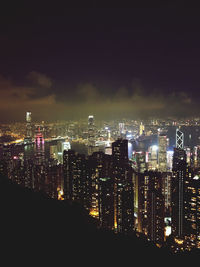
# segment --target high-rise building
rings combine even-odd
[[[57,165],[57,161],[56,163],[53,159],[50,159],[46,165],[47,172],[46,170],[45,189],[45,191],[51,198],[58,199],[58,194],[60,190],[62,190],[61,178],[62,176],[62,169],[61,164],[59,165]]]
[[[35,148],[35,144],[28,144],[24,146],[24,151],[23,149],[24,157],[24,179],[25,187],[32,188],[34,188],[34,162],[35,156],[34,152]]]
[[[149,147],[149,157],[148,166],[148,170],[156,171],[158,168],[158,147],[157,145],[153,145]]]
[[[89,157],[89,170],[90,168],[89,174],[91,182],[91,207],[90,214],[94,217],[100,219],[99,215],[99,209],[100,205],[99,201],[100,187],[100,179],[111,177],[111,156],[107,155],[102,152],[95,152],[90,156]]]
[[[11,178],[11,169],[12,171],[11,164],[11,157],[12,159],[11,147],[8,145],[3,145],[2,148],[2,156],[0,162],[0,170],[1,174],[5,177]]]
[[[110,177],[100,178],[99,181],[99,216],[100,226],[103,228],[113,230],[114,228],[114,195],[113,193],[114,189],[114,185],[112,180]]]
[[[45,162],[45,157],[44,142],[44,138],[42,132],[41,133],[40,128],[39,126],[36,132],[35,143],[34,168],[34,174],[33,189],[40,191],[45,191],[45,177],[46,173]]]
[[[119,135],[122,139],[124,137],[125,133],[125,126],[123,122],[119,123]]]
[[[200,166],[200,145],[197,145],[190,149],[190,163],[191,167],[195,168],[199,168]]]
[[[128,157],[128,141],[125,139],[119,139],[112,143],[113,170],[113,175],[112,173],[114,184],[114,224],[116,232],[123,232],[125,233],[132,232],[134,228],[134,200],[133,177],[133,169],[130,167]]]
[[[97,150],[95,146],[95,132],[94,117],[93,115],[89,115],[88,118],[88,155],[93,155],[91,154]]]
[[[72,150],[67,150],[69,151],[64,151],[63,156],[63,169],[64,187],[64,198],[67,200],[72,201],[73,193],[73,167],[75,163],[75,152]]]
[[[77,153],[75,155],[75,160],[73,166],[73,175],[72,194],[72,200],[80,203],[84,205],[85,190],[87,178],[86,167],[86,162],[85,155]]]
[[[162,177],[160,172],[146,171],[143,173],[138,174],[138,223],[137,227],[138,231],[146,235],[149,239],[157,244],[161,245],[164,240],[164,197],[162,193]]]
[[[32,133],[32,124],[31,126],[32,121],[31,116],[31,112],[29,111],[30,112],[26,112],[26,135],[24,139],[24,143],[27,144],[31,143],[32,141],[32,136],[33,138]]]
[[[178,148],[183,149],[184,147],[184,133],[180,131],[181,130],[177,128],[176,131],[176,148]]]
[[[61,140],[57,141],[57,158],[59,163],[63,164],[63,153],[65,149],[66,151],[70,149],[71,149],[71,145],[69,141],[68,140],[62,141],[64,140]]]
[[[113,163],[116,169],[120,168],[120,166],[126,166],[128,163],[128,140],[124,139],[119,139],[112,143],[112,149]],[[119,172],[117,173],[120,177],[121,180],[121,174]]]
[[[146,170],[147,170],[146,154],[146,152],[140,151],[136,151],[138,152],[134,152],[133,156],[135,156],[136,164],[136,171],[140,173],[142,173]]]
[[[186,147],[184,148],[186,152],[186,161],[188,166],[191,166],[192,157],[190,156],[192,156],[190,147]]]
[[[162,174],[161,172],[162,180],[162,192],[164,196],[165,202],[165,210],[166,214],[168,214],[169,216],[171,209],[171,187],[172,173],[170,172],[163,172]]]
[[[77,153],[76,153],[72,150],[64,150],[63,157],[63,166],[64,188],[64,197],[66,200],[73,201],[77,202],[81,204],[87,209],[89,209],[91,201],[90,200],[90,182],[88,163],[85,157],[85,155]]]
[[[24,160],[24,169],[25,187],[29,188],[33,188],[34,186],[33,187],[34,179],[34,163],[32,159],[29,158]]]
[[[145,127],[143,123],[141,121],[139,128],[139,136],[144,135],[144,133]]]
[[[172,192],[171,196],[172,198],[172,234],[178,238],[183,238],[185,231],[184,226],[185,228],[185,203],[184,203],[186,191],[187,175],[187,171],[186,154],[184,150],[179,148],[174,148],[173,163],[173,173],[171,186]]]
[[[186,235],[187,244],[189,248],[200,248],[200,177],[199,175],[195,175],[191,177],[190,178],[186,187],[185,211],[186,223],[186,230],[185,237]]]
[[[163,134],[159,134],[158,139],[158,170],[161,172],[166,172],[167,170],[167,136]]]
[[[174,151],[167,151],[167,170],[168,172],[172,172],[173,160],[173,155]]]
[[[12,160],[11,161],[12,166],[10,174],[11,176],[12,181],[23,186],[25,186],[24,181],[24,163],[23,159],[22,159],[18,156],[13,156]]]

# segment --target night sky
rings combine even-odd
[[[27,110],[32,111],[34,120],[52,121],[66,119],[77,119],[87,117],[90,113],[101,119],[134,118],[148,118],[154,116],[164,117],[173,116],[181,117],[192,116],[200,116],[200,96],[199,92],[200,84],[200,9],[181,8],[175,5],[161,6],[154,8],[143,7],[137,8],[83,8],[79,7],[70,8],[62,6],[36,6],[33,1],[27,1],[27,5],[2,7],[0,17],[0,122],[24,121]]]

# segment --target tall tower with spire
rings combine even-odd
[[[31,112],[29,111],[27,112],[26,113],[26,134],[24,139],[24,143],[27,144],[32,143],[32,126],[31,121],[32,123]]]

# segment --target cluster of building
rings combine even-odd
[[[160,247],[168,245],[173,252],[195,248],[200,248],[200,146],[184,146],[184,134],[179,127],[176,127],[175,136],[175,144],[173,150],[168,150],[169,144],[169,139],[164,128],[158,128],[156,135],[157,143],[153,142],[152,135],[148,134],[143,123],[139,124],[136,133],[128,131],[122,121],[118,125],[118,131],[111,132],[109,125],[104,128],[105,138],[97,141],[98,131],[94,122],[94,116],[89,115],[87,125],[87,153],[78,152],[72,149],[69,140],[55,140],[49,143],[44,139],[44,124],[35,126],[34,135],[32,130],[31,113],[27,111],[26,118],[26,132],[23,144],[2,145],[0,149],[0,172],[18,184],[37,191],[43,191],[52,198],[78,202],[87,210],[90,215],[97,219],[99,227],[121,233],[130,234],[134,232],[145,237]],[[129,147],[132,143],[136,144],[130,154]]]
[[[34,144],[27,146],[17,145],[19,146],[9,145],[5,145],[1,146],[0,153],[0,172],[3,176],[7,177],[16,183],[28,188],[32,189],[36,191],[42,191],[49,195],[49,196],[53,198],[57,198],[61,197],[62,193],[62,165],[57,163],[56,161],[51,158],[45,158],[44,139],[39,129]]]
[[[168,140],[166,134],[161,131],[158,132],[158,145],[155,150],[153,145],[149,151],[133,151],[134,158],[129,159],[128,154],[128,140],[123,138],[122,136],[112,143],[111,153],[107,154],[102,152],[94,152],[88,156],[81,155],[72,150],[64,151],[63,167],[64,191],[66,199],[82,203],[92,216],[98,219],[100,227],[111,229],[117,232],[130,233],[135,231],[139,234],[143,234],[149,240],[153,242],[160,247],[168,245],[173,252],[184,250],[190,250],[193,248],[200,248],[200,213],[200,172],[199,168],[200,164],[199,151],[200,153],[200,147],[196,146],[193,150],[184,146],[184,135],[177,127],[176,132],[176,145],[170,155],[170,161],[167,154]],[[144,126],[141,125],[141,137],[144,133]],[[89,126],[91,130],[91,121],[89,121]]]
[[[128,140],[118,139],[117,141],[112,143],[112,155],[108,155],[102,152],[93,152],[92,155],[87,156],[77,153],[72,150],[64,151],[63,166],[64,190],[64,198],[71,201],[77,201],[83,204],[85,208],[89,211],[92,216],[98,219],[101,227],[111,229],[120,232],[131,232],[134,228],[134,213],[133,170],[129,164],[128,155]]]

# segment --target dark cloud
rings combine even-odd
[[[47,88],[51,88],[52,86],[52,80],[44,74],[42,74],[38,72],[34,71],[31,71],[27,76],[28,80],[32,81],[35,85],[40,87]]]
[[[91,83],[82,83],[70,88],[66,86],[65,90],[58,90],[55,83],[52,87],[51,79],[45,75],[35,72],[31,72],[28,77],[37,82],[34,87],[32,83],[26,86],[19,86],[0,75],[0,121],[18,121],[24,119],[24,115],[27,110],[32,110],[34,120],[43,120],[52,121],[62,119],[76,119],[86,117],[90,114],[94,114],[97,118],[106,119],[113,119],[126,117],[133,118],[146,118],[154,116],[159,117],[165,117],[172,116],[183,117],[196,115],[200,110],[197,99],[192,98],[188,93],[172,91],[167,94],[157,90],[150,92],[145,91],[139,84],[130,86],[132,88],[123,87],[107,92]],[[40,92],[43,87],[44,91]]]

